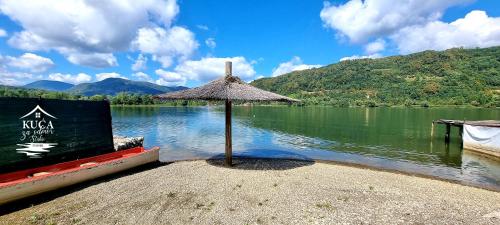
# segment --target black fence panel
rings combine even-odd
[[[0,98],[0,173],[8,172],[47,165],[112,152],[114,152],[109,101],[83,101],[25,98]]]

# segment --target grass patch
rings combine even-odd
[[[71,223],[76,224],[82,221],[80,220],[82,219],[76,218],[72,218],[71,221]]]
[[[210,202],[210,203],[206,205],[207,204],[200,203],[196,203],[195,205],[195,209],[209,210],[213,209],[212,208],[215,204],[215,202]]]
[[[329,203],[318,203],[317,202],[316,207],[324,209],[333,209],[333,206]]]
[[[345,196],[341,196],[337,197],[337,200],[341,201],[346,202],[349,200],[349,197]]]
[[[321,208],[331,208],[331,204],[329,203],[318,203],[317,202],[316,207]]]
[[[40,214],[34,213],[36,214],[34,214],[28,218],[28,222],[31,224],[38,224],[53,225],[57,224],[57,223],[53,221],[53,219],[46,215]],[[51,215],[60,215],[60,213],[55,213]]]
[[[204,204],[200,203],[196,203],[195,206],[196,209],[200,209],[205,206]]]
[[[36,214],[37,213],[33,214],[33,215],[29,217],[29,222],[32,224],[39,224],[46,219],[44,215]]]

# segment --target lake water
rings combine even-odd
[[[243,156],[331,160],[365,165],[374,167],[427,175],[454,180],[467,184],[490,187],[496,189],[500,189],[500,162],[461,149],[458,128],[452,128],[451,143],[447,146],[444,141],[444,126],[437,124],[431,138],[431,122],[436,119],[484,120],[489,119],[500,119],[500,109],[466,108],[348,108],[314,107],[262,106],[238,106],[233,108],[233,154]],[[161,146],[160,161],[168,161],[210,158],[224,153],[224,107],[112,107],[114,135],[145,136],[145,147]]]

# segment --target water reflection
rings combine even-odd
[[[500,179],[500,170],[498,165],[498,161],[480,154],[476,153],[466,150],[464,150],[462,156],[462,173],[468,176],[476,178],[476,182],[481,183],[498,183]],[[477,174],[484,174],[481,176],[474,176]]]
[[[498,173],[500,166],[498,162],[492,161],[485,167],[483,160],[479,163],[471,163],[478,161],[476,158],[466,157],[462,153],[458,132],[453,132],[451,144],[444,145],[444,127],[434,127],[434,138],[431,138],[431,121],[439,118],[456,119],[494,119],[500,117],[499,111],[494,109],[459,109],[437,108],[428,109],[414,108],[340,108],[318,107],[234,107],[233,112],[233,150],[235,155],[266,157],[297,158],[301,157],[342,161],[418,173],[456,180],[466,183],[481,184],[500,187]],[[165,161],[200,158],[205,159],[224,152],[224,114],[222,107],[116,107],[112,109],[113,115],[113,127],[116,134],[131,136],[144,136],[146,146],[158,146],[162,148],[160,155],[161,160]]]

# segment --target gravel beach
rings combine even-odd
[[[129,175],[98,180],[66,193],[0,216],[0,224],[336,224],[340,223],[355,224],[413,224],[417,223],[430,224],[500,224],[500,193],[442,181],[386,172],[332,164],[285,160],[235,159],[236,166],[229,168],[221,166],[222,161],[214,160],[183,161],[136,172]]]

